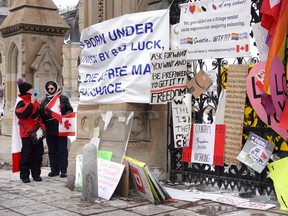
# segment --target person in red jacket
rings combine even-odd
[[[31,169],[31,174],[34,181],[42,181],[41,176],[40,178],[43,153],[44,153],[43,141],[42,141],[34,145],[27,132],[33,130],[36,126],[39,123],[44,130],[45,127],[42,123],[40,115],[40,104],[35,100],[34,95],[34,91],[33,86],[29,83],[25,82],[21,79],[17,79],[17,83],[20,93],[17,99],[18,102],[15,107],[15,113],[18,118],[19,131],[22,142],[21,154],[20,167],[20,178],[24,184],[30,182],[29,174]]]

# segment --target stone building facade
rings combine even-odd
[[[11,135],[12,112],[17,93],[16,78],[23,77],[27,81],[33,83],[35,87],[41,90],[47,80],[56,80],[63,87],[63,94],[69,96],[72,103],[78,103],[78,86],[77,82],[78,72],[78,59],[81,53],[79,38],[82,29],[94,24],[125,14],[151,10],[168,8],[170,1],[134,0],[80,0],[74,21],[67,25],[62,19],[66,20],[63,14],[60,18],[57,9],[51,0],[40,1],[32,0],[16,0],[11,8],[11,13],[0,27],[2,38],[0,35],[0,54],[2,54],[2,65],[0,62],[0,69],[5,80],[5,92],[6,104],[4,117],[1,121],[1,134],[7,136]],[[113,142],[123,135],[129,133],[129,139],[126,154],[146,163],[151,167],[156,167],[166,174],[168,170],[168,115],[168,105],[156,105],[124,103],[115,105],[101,104],[87,105],[79,104],[77,109],[77,138],[71,145],[69,153],[68,182],[73,188],[75,173],[75,158],[77,154],[81,154],[83,146],[93,138],[94,129],[98,127],[104,114],[109,110],[115,113],[114,120],[121,114],[133,112],[134,116],[131,132],[126,128],[113,131],[110,135],[114,137],[110,141],[109,134],[102,137],[104,141]],[[40,10],[45,19],[31,18],[31,9]],[[21,11],[23,22],[19,21],[15,15]],[[72,33],[78,32],[78,37],[71,38]],[[49,23],[37,23],[37,21],[44,20]],[[39,98],[43,97],[44,93],[40,91]],[[100,139],[102,134],[106,134],[100,130]],[[51,22],[56,19],[56,24]],[[68,28],[70,32],[67,35]],[[19,24],[20,28],[15,24]]]
[[[5,75],[5,114],[1,121],[1,131],[2,135],[11,135],[12,129],[12,114],[18,92],[16,81],[18,78],[22,78],[31,83],[39,92],[38,99],[41,100],[45,95],[44,86],[47,81],[52,80],[62,83],[62,48],[64,35],[69,27],[58,13],[58,9],[52,1],[42,1],[44,2],[29,0],[25,1],[15,0],[11,6],[10,13],[5,19],[0,26],[2,46],[1,45],[3,77]]]
[[[77,139],[72,143],[69,157],[68,178],[68,185],[73,188],[75,168],[75,159],[76,155],[81,153],[84,145],[90,141],[93,136],[94,128],[101,127],[101,116],[108,111],[112,111],[113,115],[112,120],[117,119],[120,114],[132,112],[134,113],[133,123],[126,151],[126,155],[137,159],[146,163],[151,167],[157,168],[160,173],[165,174],[168,172],[168,115],[168,105],[158,105],[140,104],[124,103],[110,105],[106,104],[90,105],[79,104],[77,118]],[[89,0],[79,2],[79,30],[100,22],[128,13],[135,13],[143,11],[168,8],[170,1],[126,0],[119,1],[117,0],[101,0],[97,1]],[[122,137],[123,134],[127,133],[127,129],[122,130],[114,130],[108,137],[104,130],[100,129],[100,138],[103,143],[107,143],[111,145],[115,142],[112,137]]]

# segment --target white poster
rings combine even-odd
[[[186,93],[187,75],[187,62],[186,58],[187,50],[171,50],[171,51],[151,53],[151,88],[150,92],[151,96],[150,104],[164,104],[168,102],[173,100],[176,96],[182,96]]]
[[[232,58],[237,57],[250,56],[250,50],[249,44],[250,40],[250,16],[251,0],[209,0],[200,2],[190,3],[181,5],[179,43],[179,48],[184,49],[188,49],[188,59],[206,59],[230,57]]]
[[[121,164],[111,161],[103,159],[98,157],[97,160],[97,168],[95,165],[95,169],[96,167],[98,171],[98,196],[109,201],[112,196],[120,180],[125,167],[125,165]],[[78,188],[82,188],[83,186],[83,178],[82,174],[83,160],[83,155],[81,154],[76,156],[76,168],[75,183],[75,187]]]
[[[185,96],[177,96],[172,102],[172,109],[173,127],[174,143],[174,147],[177,148],[189,147],[190,135],[191,125],[191,121],[192,115],[191,117],[191,112],[192,104],[191,106],[192,97],[191,93],[187,93],[189,94],[185,94]]]
[[[96,24],[88,27],[81,32],[80,45],[82,49],[80,60],[78,81],[80,97],[79,102],[83,104],[116,103],[132,102],[133,103],[149,103],[150,97],[151,77],[150,52],[169,50],[169,10],[158,10],[132,14],[128,14]]]
[[[198,163],[209,164],[213,164],[214,157],[215,129],[215,124],[194,124],[193,132],[192,149],[192,162]]]
[[[99,158],[98,159],[98,189],[99,197],[103,198],[107,200],[110,200],[120,180],[125,167],[125,165]]]

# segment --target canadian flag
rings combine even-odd
[[[58,135],[61,136],[75,136],[76,132],[76,114],[77,113],[73,112],[62,116],[62,123],[59,124],[59,131]]]
[[[248,52],[249,50],[249,45],[247,44],[243,45],[236,45],[236,52]]]
[[[60,103],[60,93],[57,93],[51,100],[47,105],[46,108],[47,108],[52,111],[52,116],[60,122],[58,123],[62,123],[62,117]]]

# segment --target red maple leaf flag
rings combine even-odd
[[[51,100],[47,105],[46,108],[47,108],[52,111],[52,116],[60,122],[58,123],[62,123],[62,117],[60,103],[60,93],[57,93]]]
[[[236,45],[236,52],[248,52],[249,50],[249,45],[247,44],[243,45]]]
[[[76,132],[76,113],[74,112],[62,116],[62,123],[59,123],[59,131],[58,135],[61,136],[75,136]]]

